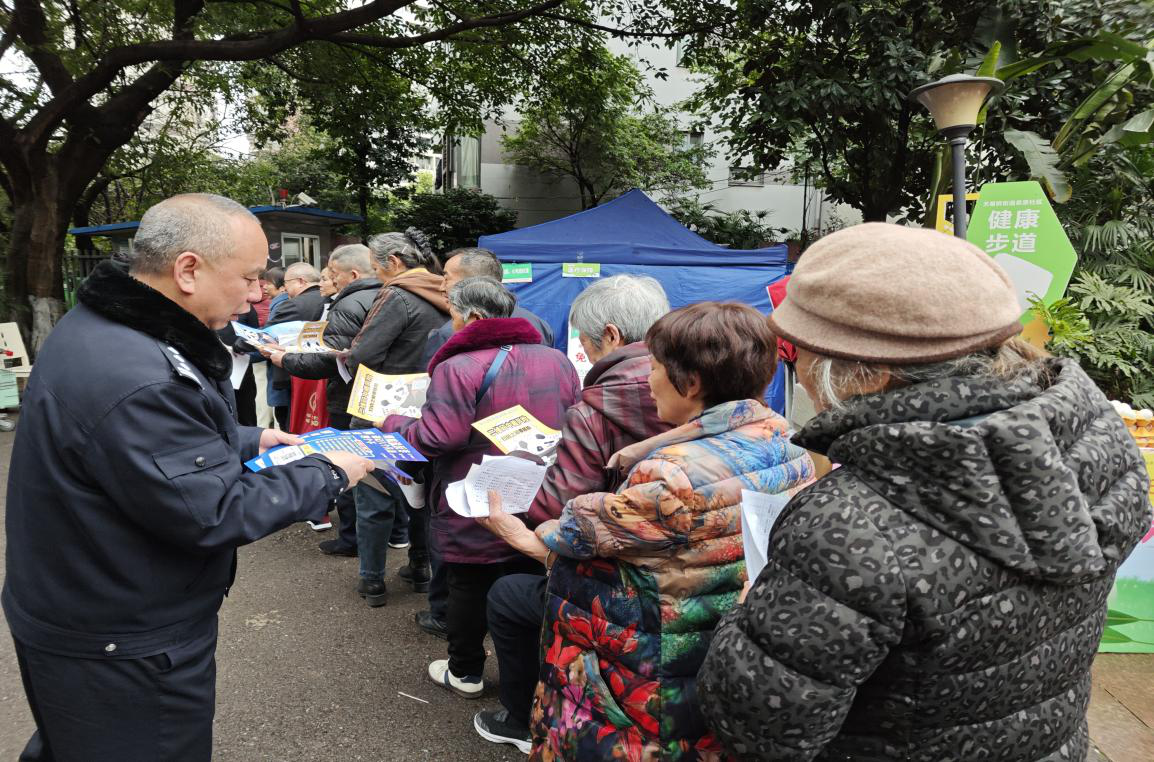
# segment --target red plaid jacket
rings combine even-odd
[[[559,517],[566,503],[574,497],[593,492],[614,492],[618,486],[619,476],[604,469],[611,455],[627,446],[670,429],[669,425],[659,420],[647,380],[651,369],[648,350],[642,341],[617,350],[594,365],[587,375],[580,400],[567,411],[555,466],[550,468],[527,517],[527,523],[531,526]]]

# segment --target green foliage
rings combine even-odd
[[[1154,189],[1149,179],[1154,168],[1154,148],[1113,146],[1105,148],[1090,164],[1072,174],[1074,192],[1071,201],[1057,209],[1081,258],[1066,298],[1048,307],[1035,303],[1033,311],[1045,321],[1051,333],[1050,349],[1058,355],[1076,358],[1109,396],[1142,407],[1154,406],[1154,238]]]
[[[672,110],[655,106],[639,71],[628,57],[611,55],[601,44],[572,50],[557,59],[543,78],[540,89],[529,94],[520,105],[521,120],[515,133],[504,137],[503,146],[511,161],[554,177],[573,179],[580,192],[582,208],[588,209],[634,187],[667,195],[709,185],[702,166],[712,153],[708,147],[687,145]]]
[[[1007,133],[1024,146],[1026,133],[1052,137],[1077,113],[1080,119],[1070,130],[1070,150],[1079,155],[1093,141],[1117,128],[1132,137],[1143,124],[1141,103],[1124,110],[1131,89],[1118,90],[1090,115],[1093,94],[1126,56],[1136,56],[1150,30],[1149,0],[1010,0],[961,3],[927,0],[857,4],[805,0],[797,3],[738,3],[730,31],[722,37],[704,32],[688,38],[688,62],[709,79],[692,103],[704,119],[719,119],[731,133],[731,156],[752,158],[754,164],[770,169],[791,158],[795,166],[816,166],[826,195],[860,210],[868,221],[898,215],[932,224],[934,199],[950,187],[948,153],[922,106],[904,97],[914,86],[950,73],[978,71],[1010,80],[1008,90],[990,104],[971,140],[971,185],[1031,175],[1025,160],[1007,141]],[[1050,139],[1029,139],[1035,165],[1041,157],[1040,145]]]
[[[1073,193],[1065,174],[1059,166],[1060,157],[1055,149],[1037,134],[1032,132],[1007,129],[1003,135],[1006,141],[1020,152],[1028,164],[1032,176],[1040,181],[1050,198],[1059,203],[1067,202]]]
[[[736,249],[751,249],[760,248],[776,242],[785,229],[772,227],[767,222],[769,211],[751,213],[745,209],[732,212],[722,212],[710,203],[702,203],[696,199],[679,197],[667,201],[668,212],[682,224],[712,242]]]
[[[921,106],[907,102],[905,95],[928,76],[961,69],[961,51],[973,49],[979,19],[994,3],[900,2],[836,3],[807,0],[795,3],[740,3],[729,40],[699,34],[688,41],[688,62],[709,79],[692,103],[704,119],[719,119],[730,132],[730,155],[736,159],[749,156],[756,167],[775,168],[788,158],[813,160],[826,195],[859,209],[867,220],[879,220],[919,203],[920,190],[926,188],[937,142],[933,130],[920,115]]]
[[[1060,355],[1076,358],[1110,396],[1143,407],[1154,407],[1154,147],[1148,145],[1126,146],[1119,143],[1105,146],[1089,161],[1069,173],[1074,190],[1071,200],[1056,209],[1080,257],[1066,300],[1040,313],[1052,332],[1051,350]]]
[[[434,251],[441,254],[458,247],[476,246],[479,236],[503,232],[512,229],[516,223],[516,213],[501,207],[494,196],[467,189],[451,189],[441,193],[417,193],[399,203],[392,216],[392,226],[402,230],[408,227],[418,228],[429,236]]]

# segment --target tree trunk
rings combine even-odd
[[[362,180],[358,185],[357,197],[360,216],[363,218],[359,225],[361,240],[367,240],[369,235],[369,223],[368,210],[369,192],[367,184]]]
[[[75,189],[75,183],[65,182],[56,161],[38,162],[37,171],[27,173],[27,177],[36,178],[30,183],[14,183],[12,200],[13,214],[13,229],[9,239],[7,283],[10,313],[21,329],[31,354],[35,354],[43,344],[49,332],[65,311],[62,271],[62,256],[69,221],[80,194]]]

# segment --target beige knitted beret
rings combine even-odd
[[[865,223],[834,233],[815,243],[801,258],[789,282],[785,301],[769,316],[772,329],[781,337],[801,347],[823,355],[870,362],[912,364],[941,361],[998,345],[1021,331],[1021,311],[1011,279],[992,258],[968,242],[933,230],[880,223]]]

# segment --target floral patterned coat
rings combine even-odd
[[[593,493],[570,500],[560,519],[540,525],[538,535],[559,556],[550,575],[542,640],[543,664],[531,720],[534,760],[716,760],[724,757],[720,746],[707,729],[696,705],[695,677],[720,617],[733,607],[746,578],[740,524],[740,490],[793,494],[813,478],[813,464],[806,452],[788,442],[784,420],[755,400],[743,400],[714,406],[689,423],[619,451],[608,466],[630,471],[618,493]]]

